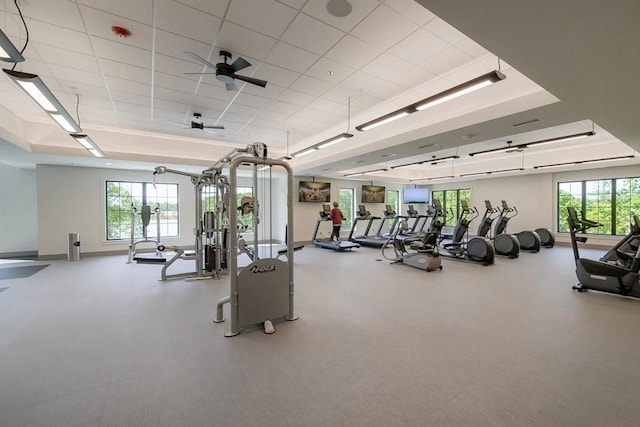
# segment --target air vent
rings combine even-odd
[[[421,149],[429,148],[434,147],[439,147],[439,144],[435,143],[431,143],[433,144],[428,144],[420,146],[418,147]]]
[[[397,155],[396,153],[388,153],[383,155],[382,154],[381,158],[388,158],[393,157]]]
[[[543,121],[543,119],[537,118],[530,120],[514,124],[512,124],[512,127],[517,127],[532,124],[534,123]]]
[[[355,164],[355,165],[365,163],[365,161],[361,160],[359,160],[352,163]]]
[[[325,168],[320,170],[323,172],[325,172],[331,170],[330,168]]]

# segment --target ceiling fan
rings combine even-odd
[[[202,130],[209,129],[214,129],[223,130],[224,126],[217,125],[209,126],[205,125],[203,121],[201,119],[201,114],[199,113],[193,113],[193,119],[191,122],[191,129],[198,129]]]
[[[266,87],[267,81],[245,76],[234,74],[237,72],[252,65],[242,57],[238,57],[232,64],[228,64],[228,60],[232,58],[231,53],[221,49],[220,56],[224,62],[220,62],[215,65],[193,52],[183,52],[188,56],[196,61],[214,69],[215,69],[215,72],[193,73],[184,73],[190,75],[215,74],[218,80],[225,83],[226,91],[237,90],[234,80],[236,79],[259,86]]]

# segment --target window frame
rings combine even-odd
[[[338,193],[338,197],[341,209],[343,212],[343,221],[342,225],[343,229],[348,230],[352,229],[355,217],[356,207],[356,189],[353,187],[340,187]],[[349,192],[351,200],[350,206],[346,207],[344,202],[343,204],[343,191]]]

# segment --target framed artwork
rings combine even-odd
[[[362,192],[361,203],[385,203],[385,187],[383,186],[366,185],[362,185]]]
[[[326,203],[330,202],[331,191],[330,190],[330,183],[321,182],[299,181],[299,202],[322,202]]]

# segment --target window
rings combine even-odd
[[[586,233],[616,235],[623,235],[628,232],[633,215],[640,214],[640,178],[620,178],[613,179],[567,182],[558,182],[557,206],[558,232],[569,232],[567,217],[567,207],[572,206],[578,211],[583,213],[587,219],[601,223],[602,226],[589,229]]]
[[[253,225],[253,218],[254,214],[252,209],[251,211],[243,215],[241,211],[238,211],[237,222],[242,224],[246,230],[252,229]],[[242,187],[238,186],[236,189],[236,206],[242,206],[242,202],[241,202],[244,197],[253,197],[253,187]]]
[[[465,200],[470,203],[471,201],[471,189],[456,189],[452,190],[448,190],[432,191],[432,200],[437,199],[441,201],[443,209],[447,214],[445,226],[455,226],[461,211],[461,200]]]
[[[355,206],[355,188],[339,188],[339,200],[340,208],[343,213],[344,218],[342,224],[343,228],[347,229],[351,229],[353,226],[354,212],[356,211]]]
[[[153,213],[157,206],[160,210],[160,237],[177,237],[179,232],[178,225],[178,184],[156,184],[141,182],[128,182],[106,181],[106,228],[107,240],[114,240],[129,239],[131,235],[131,214],[132,206],[137,208],[139,213],[142,205],[150,205]],[[147,237],[152,238],[157,238],[156,218],[153,214],[147,230]],[[142,223],[137,216],[134,238],[142,238]]]
[[[386,204],[390,205],[393,210],[398,214],[400,214],[399,195],[399,190],[388,190],[386,196]],[[391,227],[395,219],[387,219],[387,227]]]

